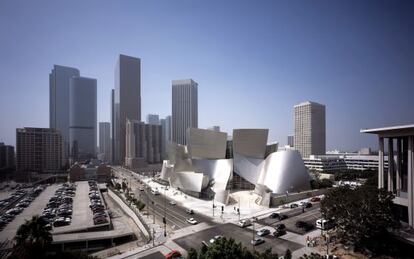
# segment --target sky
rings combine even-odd
[[[141,58],[141,78],[142,119],[150,112],[164,117],[171,114],[171,79],[193,78],[198,84],[199,128],[217,125],[230,134],[233,128],[270,128],[269,140],[287,144],[287,135],[294,133],[293,105],[309,100],[326,105],[327,150],[337,149],[351,151],[366,147],[378,148],[376,136],[361,134],[359,129],[414,123],[414,1],[317,1],[219,1],[178,0],[174,1],[38,1],[0,0],[0,142],[14,145],[16,127],[49,127],[49,74],[54,64],[77,67],[82,76],[96,78],[98,83],[98,121],[110,121],[110,93],[114,85],[114,69],[119,53]]]

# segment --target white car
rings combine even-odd
[[[176,206],[176,202],[174,201],[170,201],[169,204],[174,206],[175,204]]]
[[[243,219],[238,222],[240,223],[238,223],[241,228],[243,228],[251,225],[251,223],[250,219]]]
[[[193,218],[187,218],[186,221],[191,224],[194,225],[195,225],[199,222]]]

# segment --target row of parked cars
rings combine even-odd
[[[97,181],[88,181],[89,187],[89,194],[90,204],[89,206],[93,213],[93,220],[95,225],[104,224],[109,222],[108,217],[108,215],[105,210],[105,207],[102,200],[100,193],[99,188],[96,182]]]
[[[76,194],[76,184],[72,183],[65,183],[60,185],[53,196],[49,199],[49,201],[43,211],[42,215],[40,216],[44,223],[46,228],[50,229],[54,227],[66,226],[70,224],[72,220],[73,206],[73,199]]]
[[[3,210],[12,204],[15,203],[13,207],[4,212],[0,217],[0,231],[4,229],[9,222],[10,222],[27,207],[28,207],[33,200],[44,190],[44,187],[40,185],[34,187],[30,190],[21,189],[15,192],[9,197],[1,201],[2,206]]]

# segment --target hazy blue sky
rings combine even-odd
[[[327,149],[353,150],[366,146],[377,148],[376,138],[358,133],[361,128],[410,123],[414,122],[414,1],[404,1],[195,1],[32,1],[0,0],[0,141],[15,145],[15,128],[27,126],[49,127],[49,88],[48,75],[54,64],[77,67],[84,76],[98,78],[98,121],[110,121],[110,91],[114,86],[114,67],[119,53],[142,58],[142,117],[149,113],[156,113],[163,116],[171,114],[171,79],[192,78],[199,83],[199,127],[218,125],[228,133],[234,128],[270,128],[270,141],[286,142],[286,136],[293,132],[293,105],[306,100],[317,101],[327,106]]]

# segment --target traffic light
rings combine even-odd
[[[224,206],[221,206],[221,209],[223,213],[224,211]]]
[[[167,218],[163,217],[163,224],[166,224],[166,219]]]

